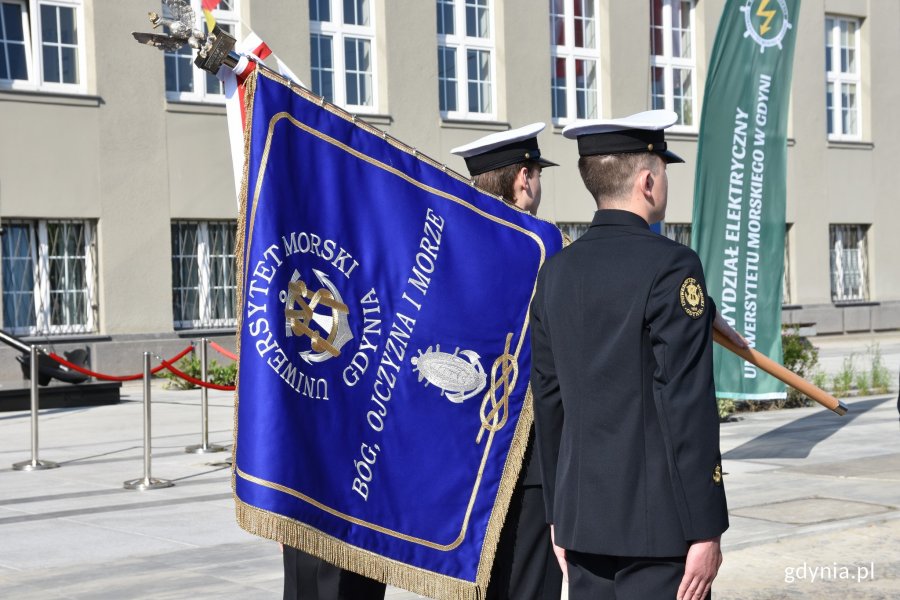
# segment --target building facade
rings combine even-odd
[[[233,253],[237,207],[232,180],[221,84],[192,66],[192,52],[165,53],[134,43],[129,32],[149,30],[145,10],[160,10],[159,4],[89,0],[0,0],[0,203],[3,330],[60,349],[89,346],[93,369],[117,373],[138,371],[143,350],[169,356],[199,336],[233,337],[235,323]],[[577,236],[591,219],[595,208],[578,175],[576,144],[561,137],[562,128],[576,118],[616,117],[651,108],[670,108],[680,116],[671,133],[673,149],[688,161],[669,168],[670,194],[666,234],[689,240],[695,160],[707,65],[724,0],[222,0],[213,14],[218,22],[241,38],[253,29],[310,88],[419,150],[465,173],[465,164],[448,150],[485,134],[536,121],[548,123],[540,141],[544,154],[562,166],[544,170],[541,215]],[[888,175],[900,144],[900,120],[891,117],[900,95],[895,58],[900,55],[900,3],[871,0],[804,0],[794,22],[797,34],[789,126],[784,322],[813,324],[819,334],[900,329],[900,236],[891,232],[900,219],[896,186]],[[0,380],[19,377],[13,349],[2,349]],[[199,0],[193,0],[198,28],[204,27]]]

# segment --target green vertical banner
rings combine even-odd
[[[719,313],[758,350],[776,361],[782,362],[781,319],[785,226],[786,183],[786,137],[790,89],[799,0],[728,0],[719,24],[706,83],[700,131],[693,212],[692,244],[703,262],[709,295],[716,301]],[[715,350],[715,378],[718,397],[749,400],[784,399],[784,384],[740,358],[717,346]]]

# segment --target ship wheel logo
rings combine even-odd
[[[323,287],[314,293],[300,278],[299,272],[295,271],[287,290],[280,293],[280,297],[285,306],[286,334],[290,336],[306,337],[310,338],[310,349],[299,352],[301,358],[309,364],[323,362],[340,355],[341,348],[352,339],[353,335],[348,322],[349,309],[343,300],[339,291],[325,273],[314,269],[313,272]]]

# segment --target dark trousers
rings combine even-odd
[[[284,600],[380,600],[384,598],[386,588],[385,584],[340,568],[285,544],[283,557],[284,565]]]
[[[569,589],[569,600],[674,600],[684,574],[686,557],[650,558],[621,557],[583,553],[567,550]]]
[[[562,574],[552,550],[549,526],[546,522],[542,488],[538,486],[525,486],[520,484],[514,493],[498,545],[486,596],[487,600],[559,600],[562,586]]]

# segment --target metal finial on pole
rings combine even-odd
[[[39,448],[38,427],[39,395],[38,381],[39,373],[38,357],[39,357],[38,349],[36,345],[30,345],[30,381],[31,403],[31,450],[32,456],[31,460],[13,464],[13,470],[29,471],[56,468],[60,466],[58,463],[50,461],[41,461],[38,457]]]
[[[174,486],[172,481],[152,478],[151,473],[151,368],[151,353],[146,352],[142,355],[144,360],[143,369],[143,390],[144,394],[143,405],[144,427],[144,477],[124,482],[124,489],[136,489],[142,491]]]
[[[184,452],[200,454],[220,452],[225,450],[225,447],[215,444],[209,444],[208,391],[206,387],[201,386],[201,429],[202,431],[201,444],[187,446]],[[208,357],[207,353],[209,340],[206,338],[201,338],[200,354],[201,366],[201,379],[205,384],[208,380]]]

